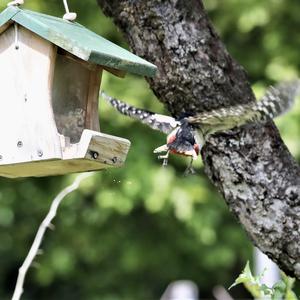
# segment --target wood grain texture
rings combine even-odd
[[[64,55],[57,54],[55,65],[54,80],[52,90],[52,97],[53,109],[58,132],[66,137],[70,138],[70,143],[76,143],[79,141],[85,126],[87,104],[89,92],[89,86],[91,70],[87,68],[84,64],[80,63],[75,60],[71,60]]]
[[[12,178],[23,177],[36,177],[66,174],[76,172],[83,172],[107,169],[113,167],[121,167],[124,163],[130,147],[130,141],[125,139],[105,134],[90,130],[84,130],[80,142],[76,144],[69,144],[62,148],[62,159],[56,159],[36,161],[31,161],[24,163],[20,163],[5,165],[0,165],[0,176]]]
[[[94,70],[87,68],[75,61],[67,59],[71,65],[71,71],[67,68],[68,81],[57,78],[59,72],[57,49],[54,45],[18,25],[18,41],[15,45],[15,29],[13,25],[0,35],[0,80],[1,84],[0,95],[0,140],[0,176],[10,177],[45,176],[104,169],[111,167],[120,167],[125,161],[130,145],[128,140],[100,133],[98,110],[98,99],[102,70],[98,67]],[[65,87],[72,90],[72,82],[76,81],[72,71],[74,65],[86,71],[86,80],[83,92],[79,88],[73,89],[78,94],[66,93],[71,98],[66,101]],[[65,136],[58,133],[54,116],[55,112],[57,121],[61,121],[61,115],[68,117],[61,122],[60,127],[67,121],[69,127]],[[53,83],[62,80],[63,91],[55,96],[57,101],[52,101],[56,90]],[[78,121],[78,116],[72,113],[72,107],[76,113],[81,105],[84,112],[81,125]],[[72,134],[75,130],[76,142],[72,142]]]
[[[51,105],[51,89],[56,48],[48,42],[38,37],[22,27],[18,26],[18,49],[15,48],[15,28],[12,26],[0,35],[0,80],[1,84],[0,95],[1,100],[0,119],[0,138],[2,142],[0,146],[1,164],[8,164],[36,160],[60,158],[61,156],[60,142],[58,137]]]
[[[98,113],[99,99],[99,93],[102,75],[103,70],[102,69],[98,67],[95,71],[91,71],[90,74],[89,83],[89,87],[87,99],[86,116],[85,124],[85,128],[97,131],[100,131],[99,112]]]
[[[244,70],[229,54],[216,33],[208,17],[200,0],[133,1],[119,0],[97,0],[106,15],[112,17],[117,26],[122,30],[130,46],[135,53],[154,63],[159,67],[157,77],[149,80],[152,90],[166,106],[173,116],[178,116],[184,112],[192,114],[217,108],[254,101],[254,96]],[[230,209],[244,227],[252,241],[287,273],[300,279],[300,169],[283,143],[275,126],[270,122],[264,126],[255,124],[242,127],[229,134],[218,134],[212,137],[201,152],[207,174],[223,195]]]

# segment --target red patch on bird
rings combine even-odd
[[[185,152],[179,152],[175,150],[172,150],[171,148],[170,153],[178,155],[187,156]]]
[[[198,155],[199,155],[200,149],[199,144],[194,144],[193,149],[194,147],[194,149],[197,154]]]
[[[167,137],[167,144],[169,144],[175,141],[176,137],[176,134],[172,135]]]

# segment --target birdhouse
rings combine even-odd
[[[79,24],[54,17],[14,7],[9,7],[0,14],[0,141],[0,176],[11,177],[44,176],[104,169],[110,167],[119,167],[124,163],[131,143],[127,140],[100,132],[98,112],[98,98],[102,72],[107,71],[117,76],[123,77],[128,72],[146,76],[154,76],[156,69],[154,65],[101,37]]]

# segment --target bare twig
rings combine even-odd
[[[23,292],[23,287],[26,274],[29,268],[32,264],[34,259],[40,252],[39,248],[47,228],[53,226],[51,223],[55,216],[56,216],[57,210],[60,204],[65,197],[72,192],[76,190],[79,186],[82,180],[92,175],[92,173],[83,173],[76,177],[76,178],[72,184],[68,186],[64,189],[56,196],[52,202],[50,209],[47,215],[40,225],[34,240],[30,249],[22,265],[19,269],[18,276],[12,300],[19,300]]]

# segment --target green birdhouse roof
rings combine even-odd
[[[157,70],[156,66],[120,47],[91,31],[77,23],[64,20],[63,19],[27,10],[23,10],[14,6],[10,6],[0,14],[0,33],[8,23],[15,22],[70,53],[83,60],[95,64],[101,65],[120,70],[146,76],[154,76]]]

